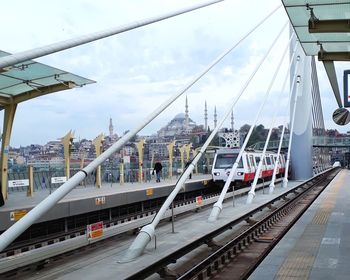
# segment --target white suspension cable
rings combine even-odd
[[[182,187],[188,177],[212,140],[229,115],[247,87],[270,52],[285,28],[286,24],[281,30],[265,55],[261,60],[244,85],[237,97],[233,98],[233,100],[226,113],[219,123],[212,132],[201,148],[199,152],[195,157],[179,179],[175,187],[166,200],[154,218],[151,224],[149,224],[143,227],[138,235],[127,251],[124,257],[120,262],[128,262],[136,258],[141,255],[147,245],[151,240],[155,233],[155,229],[158,224],[163,216]]]
[[[51,208],[81,182],[85,179],[85,177],[126,144],[129,140],[154,119],[184,93],[190,88],[210,70],[217,64],[231,51],[236,47],[233,47],[227,50],[210,64],[207,68],[198,75],[178,93],[174,95],[161,105],[153,112],[148,116],[137,126],[126,134],[87,166],[77,173],[61,186],[53,193],[47,197],[16,223],[0,235],[0,252],[4,249],[30,226]],[[251,34],[253,30],[254,30],[272,15],[280,6],[270,13],[251,30],[246,34]],[[239,42],[233,45],[236,46],[248,36],[245,34]]]
[[[265,157],[266,152],[271,135],[274,123],[275,123],[275,119],[279,110],[275,110],[274,114],[271,121],[270,127],[268,133],[260,159],[257,169],[256,168],[254,179],[247,197],[247,202],[248,204],[252,203],[253,200],[255,195],[255,190],[259,177]],[[289,48],[290,43],[294,36],[294,33],[292,33],[284,51],[274,74],[273,83],[279,72],[286,53]],[[283,85],[283,90],[279,91],[278,100],[284,91],[284,87],[286,83],[286,79]],[[288,73],[290,71],[287,71],[287,75]]]
[[[243,144],[238,155],[236,160],[231,169],[228,177],[223,188],[218,200],[213,206],[213,208],[208,219],[209,222],[213,222],[216,221],[222,209],[222,204],[229,187],[238,166],[240,160],[254,128],[254,127],[258,120],[260,115],[269,95],[273,82],[271,82],[265,95],[263,102],[260,107],[257,114],[252,126],[250,128]],[[287,25],[287,23],[286,23],[281,30],[276,40],[277,42],[277,40]],[[274,80],[277,74],[276,72],[272,80]],[[267,54],[271,51],[272,47],[271,47],[268,52]],[[234,197],[234,188],[233,190],[233,199]]]

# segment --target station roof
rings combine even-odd
[[[342,0],[282,0],[284,6],[300,43],[306,55],[313,56],[318,56],[318,60],[323,62],[325,69],[338,105],[340,108],[343,106],[335,69],[334,61],[350,61],[350,1]]]
[[[324,51],[341,53],[350,51],[350,1],[342,0],[335,0],[331,1],[327,0],[282,0],[288,15],[300,42],[304,50],[307,55],[317,55],[321,48],[321,43]]]
[[[65,71],[31,60],[0,70],[0,106],[2,107],[7,104],[15,104],[40,96],[54,92],[84,86],[84,85],[94,83],[95,81],[81,77]],[[11,54],[0,50],[0,58]]]

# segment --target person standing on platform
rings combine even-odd
[[[185,170],[190,166],[191,162],[192,161],[188,161],[185,166]],[[189,179],[192,179],[192,171],[189,175]]]
[[[154,170],[156,173],[156,182],[160,182],[160,177],[162,168],[162,164],[158,161],[157,161],[154,166]]]

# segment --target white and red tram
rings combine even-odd
[[[234,163],[237,158],[239,151],[238,149],[227,149],[223,148],[216,151],[213,163],[212,173],[213,181],[215,182],[226,181]],[[241,159],[236,170],[232,180],[236,182],[248,183],[254,180],[255,173],[262,156],[262,151],[244,151]],[[263,160],[263,164],[260,172],[259,179],[271,178],[273,173],[274,167],[277,157],[277,153],[271,152],[266,152]],[[282,174],[285,169],[285,157],[281,153],[279,160],[278,166],[276,174]]]

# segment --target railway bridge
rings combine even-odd
[[[326,136],[326,125],[330,124],[330,116],[323,113],[330,108],[336,109],[332,117],[336,123],[347,126],[349,119],[348,69],[344,71],[343,100],[338,82],[341,70],[349,66],[349,19],[350,3],[346,1],[315,0],[310,2],[289,0],[275,1],[278,6],[265,13],[254,13],[256,2],[250,7],[243,3],[220,0],[196,1],[194,5],[89,34],[11,54],[4,51],[0,51],[0,105],[3,112],[3,127],[1,148],[0,247],[0,276],[9,279],[270,279],[276,278],[313,279],[328,278],[347,279],[350,271],[348,241],[349,188],[345,185],[349,180],[350,173],[330,157],[330,148],[348,149],[349,137],[338,138]],[[73,131],[62,138],[65,157],[63,177],[48,175],[49,187],[34,178],[32,169],[23,180],[9,180],[8,166],[12,129],[21,103],[60,91],[76,88],[86,91],[96,81],[35,61],[44,57],[89,47],[92,41],[120,40],[129,33],[173,22],[172,30],[178,29],[185,18],[194,20],[185,23],[187,31],[200,19],[213,25],[227,10],[239,12],[238,21],[227,29],[226,24],[215,30],[229,37],[232,30],[245,30],[227,49],[209,62],[200,55],[195,72],[162,103],[156,104],[149,114],[140,113],[139,122],[129,130],[105,151],[101,150],[102,134],[95,138],[96,159],[74,171],[70,167],[70,159]],[[113,180],[113,166],[108,171],[112,179],[103,180],[101,167],[140,132],[183,96],[199,91],[203,80],[217,78],[221,73],[224,77],[213,83],[217,86],[229,78],[235,81],[226,85],[232,90],[220,111],[220,120],[215,107],[214,126],[209,132],[203,144],[193,151],[193,157],[187,156],[188,164],[184,166],[184,155],[192,150],[189,144],[181,146],[181,163],[175,171],[173,164],[174,141],[167,143],[168,161],[160,182],[150,174],[154,161],[147,166],[143,158],[144,139],[136,144],[138,152],[138,168],[128,178],[123,165],[118,166],[118,179]],[[236,115],[244,115],[247,110],[239,111],[241,102],[253,105],[249,110],[250,126],[227,171],[227,178],[218,185],[210,175],[213,153],[207,150],[234,111]],[[266,140],[252,147],[261,160],[249,163],[253,176],[248,184],[238,186],[235,177],[239,173],[240,163],[249,149],[248,144],[254,129],[261,122],[268,122]],[[268,150],[273,150],[271,174],[266,179],[261,176],[267,165]],[[278,141],[269,141],[275,125],[282,125]],[[256,55],[252,54],[256,45],[264,44],[263,52]],[[220,66],[228,60],[239,60],[239,64]],[[204,49],[211,55],[210,44],[201,43]],[[126,48],[132,53],[137,46],[133,43]],[[186,128],[189,122],[186,96]],[[178,61],[164,58],[170,66]],[[215,40],[215,46],[224,45],[220,40]],[[157,30],[153,30],[152,38],[156,39]],[[212,90],[213,84],[209,83],[205,86]],[[240,60],[247,51],[249,56]],[[29,187],[23,185],[27,179]],[[196,103],[201,99],[197,94]],[[283,164],[283,172],[278,171]]]

